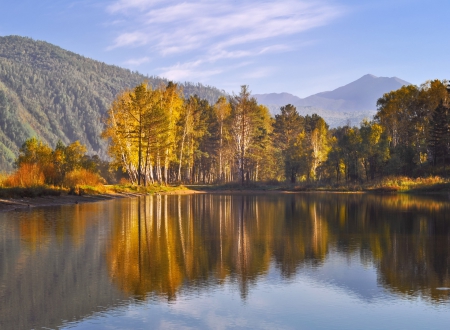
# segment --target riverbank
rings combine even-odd
[[[70,205],[95,202],[120,198],[125,198],[149,195],[175,195],[206,193],[204,191],[200,191],[188,189],[183,186],[153,186],[149,187],[123,186],[115,186],[109,185],[94,187],[84,186],[80,187],[75,190],[41,187],[31,188],[0,188],[0,212],[16,211],[40,207]]]
[[[140,187],[129,185],[109,185],[93,187],[87,186],[81,186],[74,190],[43,187],[31,188],[0,188],[0,212],[19,210],[40,207],[88,203],[119,198],[137,197],[147,195],[175,195],[198,194],[263,194],[274,193],[281,194],[315,192],[340,193],[367,193],[390,194],[394,193],[430,195],[429,194],[450,195],[450,183],[436,180],[404,180],[379,182],[374,184],[356,185],[342,185],[328,186],[308,184],[291,185],[287,184],[271,184],[255,183],[244,185],[234,183],[219,185],[156,186]]]
[[[186,187],[192,190],[196,190],[211,193],[221,193],[228,192],[232,193],[247,192],[245,193],[257,192],[261,193],[266,192],[283,192],[287,193],[304,192],[325,192],[348,193],[395,193],[418,194],[450,194],[450,180],[437,177],[410,179],[405,177],[393,178],[385,178],[381,180],[362,183],[360,184],[350,183],[334,184],[330,185],[312,182],[312,183],[303,182],[296,184],[274,183],[275,184],[253,183],[241,185],[236,183],[231,183],[220,185],[187,185]]]

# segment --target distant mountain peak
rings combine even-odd
[[[359,79],[366,78],[366,77],[369,78],[379,78],[376,76],[371,74],[367,74],[363,76]]]
[[[294,95],[287,93],[281,93],[259,94],[254,95],[260,103],[267,105],[271,109],[276,109],[289,103],[294,105],[300,110],[305,111],[311,109],[320,115],[323,114],[324,118],[333,114],[340,116],[344,114],[348,115],[348,118],[358,117],[360,113],[375,113],[377,100],[385,93],[401,88],[404,85],[410,85],[410,83],[397,77],[378,77],[372,74],[366,74],[358,79],[345,85],[330,91],[321,92],[302,99]],[[272,110],[274,114],[278,112]]]

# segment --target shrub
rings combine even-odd
[[[0,187],[3,187],[4,185],[5,180],[8,178],[8,177],[9,176],[4,173],[0,173]]]
[[[65,178],[64,183],[65,187],[73,187],[81,185],[85,185],[94,186],[105,183],[103,178],[102,178],[97,174],[92,172],[85,169],[81,169],[77,170],[74,170],[68,173]]]
[[[32,164],[22,163],[18,169],[15,173],[3,180],[3,186],[8,187],[35,187],[44,185],[45,178],[43,172],[40,167],[36,164]]]
[[[124,178],[121,178],[119,184],[122,185],[131,185],[131,183],[128,179]]]

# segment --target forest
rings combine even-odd
[[[398,176],[421,177],[433,175],[448,176],[447,164],[449,160],[450,132],[449,92],[446,81],[435,80],[426,82],[420,86],[410,85],[380,96],[377,105],[377,114],[371,121],[365,120],[357,127],[346,126],[330,129],[326,122],[317,114],[301,116],[291,104],[281,107],[281,113],[273,118],[266,107],[257,103],[252,97],[248,86],[241,86],[240,93],[227,98],[221,97],[213,104],[195,95],[185,98],[181,86],[171,82],[157,89],[145,82],[118,95],[107,112],[102,138],[109,140],[109,152],[112,167],[126,172],[131,183],[139,185],[184,183],[203,184],[238,182],[243,185],[253,182],[309,182],[323,184],[360,183],[372,181],[390,175]]]
[[[87,147],[78,140],[67,145],[59,139],[54,149],[42,140],[30,138],[23,144],[15,161],[16,172],[0,181],[2,187],[24,187],[44,185],[74,189],[76,186],[123,182],[135,186],[195,184],[215,184],[238,183],[243,187],[255,182],[272,184],[287,183],[293,185],[300,183],[317,187],[337,187],[350,184],[359,185],[376,181],[386,177],[426,178],[431,176],[448,177],[450,134],[449,88],[446,81],[428,81],[420,86],[409,85],[383,95],[377,102],[378,110],[372,121],[364,120],[359,127],[346,126],[330,129],[325,120],[316,114],[301,116],[290,103],[280,108],[280,113],[273,118],[266,107],[257,103],[246,85],[241,86],[240,92],[228,98],[222,96],[212,103],[195,95],[186,97],[181,86],[172,82],[156,87],[144,82],[131,89],[121,92],[112,103],[105,115],[103,130],[100,137],[108,146],[108,160],[88,151]]]
[[[14,162],[23,143],[31,137],[38,137],[53,149],[60,139],[65,145],[77,141],[86,146],[88,152],[98,154],[102,159],[106,157],[107,143],[99,137],[103,129],[102,119],[111,103],[122,90],[133,87],[145,80],[155,88],[168,83],[166,79],[153,76],[147,76],[125,69],[90,59],[45,42],[17,36],[0,37],[0,171],[11,172],[14,168]],[[182,84],[185,97],[196,94],[210,102],[214,102],[225,93],[213,87],[190,83]]]
[[[330,129],[328,123],[317,114],[300,115],[294,105],[286,104],[275,117],[252,97],[248,86],[243,86],[237,95],[231,95],[212,87],[189,83],[177,84],[158,77],[147,77],[131,71],[89,59],[44,42],[16,36],[1,37],[0,48],[0,170],[6,172],[21,168],[17,159],[23,156],[30,139],[35,137],[54,154],[76,141],[86,149],[81,157],[97,157],[97,163],[110,161],[112,169],[93,172],[109,182],[118,182],[124,174],[132,184],[217,183],[238,182],[245,185],[254,182],[303,182],[322,185],[359,184],[390,176],[425,177],[435,175],[448,177],[449,125],[449,94],[446,81],[432,80],[419,86],[408,85],[379,97],[376,117],[364,121],[358,126],[346,125]],[[48,164],[39,170],[48,175],[43,181],[60,185],[65,181],[60,174],[57,180],[49,169],[58,169],[59,162],[47,156]]]

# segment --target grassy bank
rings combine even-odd
[[[154,194],[163,193],[188,192],[187,188],[183,186],[150,185],[146,187],[140,187],[133,185],[106,185],[101,184],[97,185],[79,185],[69,188],[64,188],[42,185],[27,187],[8,187],[0,186],[0,198],[6,199],[23,198],[33,198],[47,196],[55,196],[78,195],[78,196],[87,195],[118,194]]]
[[[210,192],[233,191],[259,191],[263,192],[278,191],[289,191],[293,192],[310,191],[356,192],[400,193],[450,193],[450,180],[438,177],[419,178],[397,177],[388,177],[368,182],[358,183],[325,184],[321,182],[302,182],[294,184],[269,182],[271,183],[251,183],[242,185],[237,183],[230,183],[218,185],[187,185],[188,189]]]
[[[450,193],[450,180],[438,177],[419,178],[397,177],[387,177],[382,179],[359,184],[353,183],[329,184],[325,184],[318,182],[304,182],[293,184],[271,182],[251,183],[243,185],[237,183],[233,183],[210,185],[180,185],[176,186],[156,185],[149,185],[146,187],[128,184],[106,185],[101,184],[95,185],[80,185],[70,188],[62,188],[44,185],[29,187],[5,187],[0,186],[0,198],[29,198],[46,196],[85,195],[124,194],[137,195],[141,194],[145,195],[152,194],[170,194],[196,192],[218,193],[223,192],[241,192],[252,191],[269,192],[286,191],[290,192],[313,191],[350,192],[402,193],[408,193],[427,194],[431,193],[442,194],[446,194]]]

